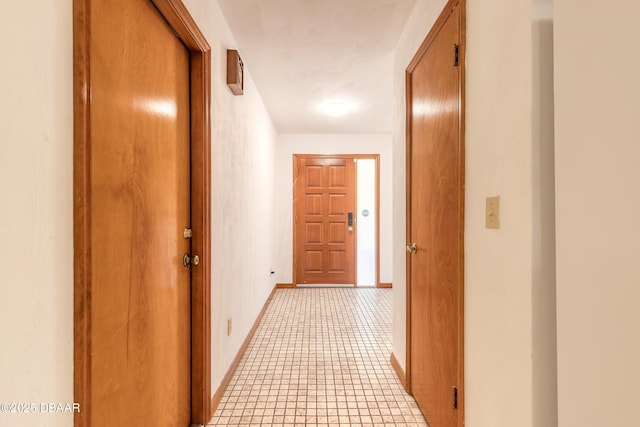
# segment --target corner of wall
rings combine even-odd
[[[553,13],[551,0],[536,0],[533,6],[532,27],[533,97],[532,120],[533,140],[532,151],[533,211],[532,237],[533,241],[532,315],[533,426],[558,426],[556,306],[555,198],[554,130],[553,47]]]

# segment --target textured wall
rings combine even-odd
[[[47,402],[73,403],[73,304],[72,167],[73,122],[72,109],[72,2],[52,0],[3,3],[0,15],[0,50],[4,53],[0,84],[0,225],[0,323],[2,330],[0,340],[0,402],[32,403]],[[0,414],[0,426],[69,426],[73,422],[70,414]]]
[[[191,0],[185,2],[212,47],[212,242],[212,392],[215,392],[275,284],[275,278],[269,273],[273,265],[274,241],[274,156],[276,132],[250,75],[251,64],[245,64],[244,96],[233,96],[226,84],[226,49],[235,49],[234,41],[217,3]],[[232,334],[227,336],[227,318],[232,318]]]

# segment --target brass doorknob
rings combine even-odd
[[[415,254],[417,252],[417,248],[416,243],[411,243],[411,244],[406,246],[406,250],[411,254]]]

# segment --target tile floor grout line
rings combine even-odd
[[[277,289],[240,363],[225,392],[209,426],[258,426],[281,427],[310,426],[334,427],[345,426],[428,426],[413,398],[406,393],[396,376],[388,357],[391,352],[391,289],[325,288],[307,288],[303,289]]]

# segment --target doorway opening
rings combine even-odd
[[[316,155],[294,154],[293,161],[293,287],[326,286],[379,287],[379,197],[379,154]]]

